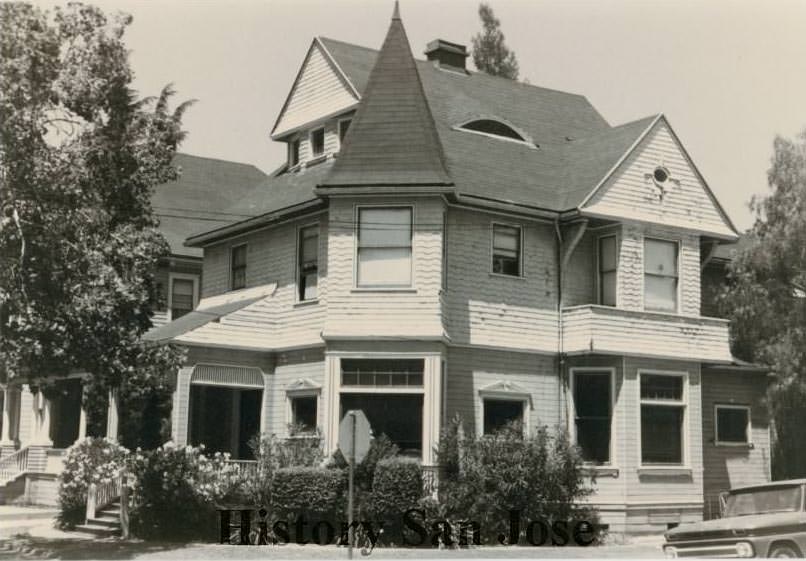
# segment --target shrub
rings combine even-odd
[[[403,530],[402,517],[407,510],[417,507],[423,495],[423,482],[422,467],[418,461],[412,458],[393,457],[380,460],[377,464],[372,485],[371,502],[371,509],[376,518],[383,521],[385,530],[383,537],[385,543],[402,544]]]
[[[124,464],[128,450],[114,442],[105,438],[87,438],[76,443],[69,448],[64,467],[59,477],[59,513],[57,517],[57,525],[61,528],[69,529],[85,522],[88,487],[91,483],[100,484],[111,482]]]
[[[577,448],[571,444],[563,430],[551,436],[544,426],[528,437],[524,437],[521,429],[513,424],[495,434],[476,439],[466,437],[458,444],[458,471],[443,478],[440,487],[440,498],[449,517],[457,521],[469,520],[478,522],[482,529],[482,539],[490,543],[497,543],[498,533],[509,535],[509,511],[520,510],[521,521],[541,521],[549,523],[558,520],[588,520],[596,524],[594,511],[578,503],[593,492],[585,482],[582,459]],[[521,526],[522,538],[526,529],[525,522]]]
[[[219,454],[209,457],[203,455],[203,448],[186,447],[178,448],[169,443],[162,447],[149,452],[138,452],[129,462],[132,497],[130,517],[132,532],[139,537],[177,540],[198,539],[209,540],[218,536],[216,513],[216,506],[222,499],[227,491],[229,478],[233,475],[233,468],[225,464],[226,456]]]
[[[301,516],[310,521],[328,521],[336,528],[340,528],[340,523],[344,518],[345,492],[345,477],[341,470],[307,467],[279,468],[274,474],[272,485],[272,499],[273,515],[277,518],[291,521]]]

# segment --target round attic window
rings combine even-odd
[[[665,166],[659,166],[654,169],[653,175],[653,179],[655,183],[659,186],[664,185],[669,179],[670,175],[669,171]]]

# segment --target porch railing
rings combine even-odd
[[[26,447],[0,459],[0,486],[7,484],[28,470],[28,453],[29,449]]]
[[[434,496],[437,494],[440,475],[440,466],[430,466],[422,465],[423,491],[426,496]]]
[[[231,460],[226,461],[227,467],[231,469],[233,473],[240,476],[249,475],[256,475],[258,470],[258,462],[255,460]]]
[[[121,496],[122,480],[123,474],[119,471],[109,482],[98,484],[92,482],[89,486],[88,491],[86,513],[86,519],[88,520],[96,517],[97,512],[101,510],[115,501]]]

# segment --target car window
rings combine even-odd
[[[799,511],[802,503],[802,490],[800,486],[793,486],[789,487],[782,487],[743,491],[732,493],[727,497],[726,516],[740,516],[781,512],[792,512]]]

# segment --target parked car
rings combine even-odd
[[[663,548],[667,557],[793,557],[802,557],[806,551],[806,479],[782,481],[733,489],[725,497],[723,518],[686,524],[670,530],[665,534],[666,542]]]

